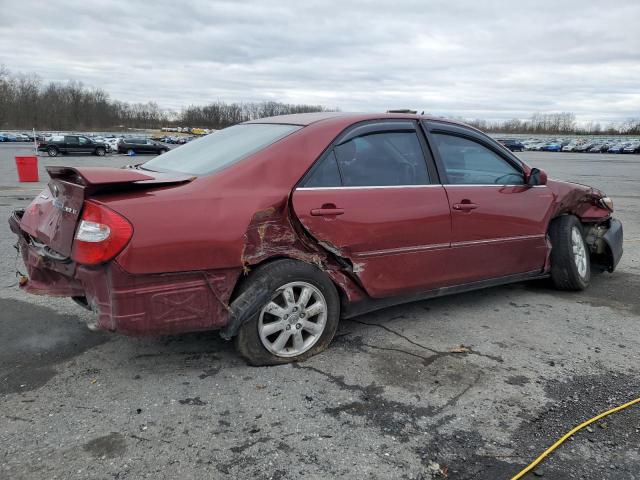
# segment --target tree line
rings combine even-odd
[[[37,75],[12,74],[6,67],[0,66],[0,129],[71,130],[117,130],[131,128],[156,129],[165,126],[184,126],[219,129],[241,122],[274,115],[326,111],[325,107],[318,105],[297,105],[274,102],[254,102],[232,103],[217,102],[204,106],[190,106],[176,112],[160,108],[156,102],[140,103],[129,103],[111,99],[103,89],[88,87],[79,82],[43,82]]]
[[[590,135],[640,135],[640,119],[630,119],[616,124],[612,123],[602,127],[600,123],[591,121],[580,125],[576,120],[575,114],[570,112],[561,112],[559,113],[535,113],[527,120],[515,119],[500,121],[489,121],[481,119],[467,120],[469,124],[481,130],[494,133],[517,134],[567,134]]]
[[[13,74],[5,66],[0,66],[0,129],[70,130],[105,131],[133,128],[156,129],[165,126],[175,126],[219,129],[241,122],[276,115],[324,111],[329,110],[321,105],[298,105],[275,102],[257,102],[227,103],[219,101],[203,106],[189,106],[177,112],[160,108],[156,102],[140,103],[129,103],[111,99],[108,93],[101,89],[88,87],[79,82],[43,82],[38,76],[30,74]],[[640,135],[640,119],[630,119],[624,122],[603,126],[595,121],[579,125],[573,112],[537,113],[524,120],[489,121],[481,119],[463,120],[484,131],[497,133],[542,134],[619,134]]]

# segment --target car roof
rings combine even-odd
[[[396,119],[427,120],[438,121],[460,125],[477,130],[477,129],[461,122],[441,117],[403,113],[365,113],[343,112],[316,112],[312,113],[306,113],[282,115],[262,118],[245,122],[243,124],[262,124],[266,123],[281,124],[286,124],[306,126],[319,122],[343,122],[347,119],[353,123],[361,121],[373,120]]]

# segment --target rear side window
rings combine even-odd
[[[486,147],[472,140],[453,135],[434,133],[433,136],[444,167],[449,184],[476,184],[519,185],[525,182],[521,171],[506,160]]]
[[[429,184],[429,178],[422,148],[415,132],[389,132],[370,134],[356,138],[336,147],[334,151],[342,178],[342,186],[387,186],[420,185]]]
[[[79,142],[78,137],[72,136],[65,136],[64,139],[65,143],[69,144],[73,144],[77,145]]]
[[[338,187],[342,185],[340,174],[334,152],[332,151],[324,157],[314,169],[309,179],[305,182],[304,186],[308,188],[329,187]]]
[[[241,124],[223,129],[199,139],[187,143],[179,148],[170,151],[145,163],[142,168],[158,171],[176,171],[196,175],[202,175],[220,170],[274,143],[302,127],[296,125],[274,124]]]

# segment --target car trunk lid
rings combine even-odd
[[[45,188],[26,209],[20,221],[20,228],[29,235],[48,246],[52,250],[65,257],[70,257],[75,230],[85,199],[97,193],[102,193],[112,190],[123,190],[149,188],[190,182],[195,177],[182,174],[155,172],[130,168],[92,167],[66,167],[50,166],[47,170],[51,178]]]

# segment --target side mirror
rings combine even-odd
[[[529,173],[526,180],[527,185],[531,186],[540,185],[547,185],[547,176],[546,172],[540,169],[533,167]]]

